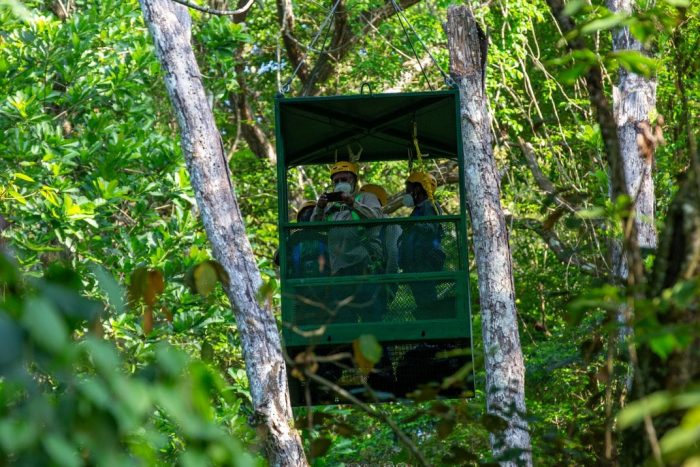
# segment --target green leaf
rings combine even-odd
[[[606,30],[618,26],[627,16],[620,14],[611,14],[604,17],[592,20],[588,22],[581,26],[581,30],[582,34],[589,34],[597,32],[602,30]]]
[[[262,304],[266,301],[270,301],[275,292],[278,288],[277,281],[273,276],[268,281],[264,282],[258,291],[257,296],[258,302]]]
[[[26,198],[13,188],[8,188],[8,192],[12,198],[24,205],[28,204]]]
[[[36,344],[55,354],[61,353],[68,342],[68,329],[65,323],[51,302],[41,297],[32,297],[27,300],[25,304],[25,310],[22,318],[22,322],[29,332]]]
[[[380,361],[382,354],[382,348],[374,335],[367,334],[363,334],[357,339],[359,343],[359,349],[362,354],[366,359],[374,364],[378,363]]]
[[[31,11],[26,8],[20,1],[16,0],[0,0],[0,7],[9,7],[14,15],[20,19],[26,21],[31,21],[34,17]]]
[[[218,279],[215,268],[207,262],[205,262],[195,267],[193,272],[195,288],[197,292],[204,297],[207,297],[215,289]]]
[[[81,393],[91,402],[97,407],[102,408],[108,408],[113,401],[112,396],[103,382],[99,378],[90,377],[79,382],[77,386]]]
[[[88,353],[96,369],[103,375],[111,375],[114,371],[114,369],[119,367],[119,359],[113,347],[108,343],[97,338],[90,337],[85,342]]]
[[[584,0],[571,0],[566,3],[563,12],[566,16],[571,16],[577,13],[581,8],[584,4]]]
[[[645,416],[654,416],[664,412],[670,408],[672,401],[670,393],[664,391],[657,392],[645,398],[631,402],[619,413],[617,419],[620,429],[625,429],[642,421]]]
[[[21,364],[23,351],[23,333],[15,321],[8,318],[7,315],[0,314],[0,374],[6,373],[8,368]],[[4,278],[0,276],[0,283],[2,283]]]
[[[679,8],[689,8],[690,6],[690,1],[688,0],[663,0],[665,3],[671,6]]]
[[[159,344],[155,350],[157,360],[161,368],[168,374],[173,377],[179,377],[187,366],[188,360],[187,355],[183,352],[164,344]]]
[[[588,63],[576,63],[568,69],[558,74],[561,81],[568,84],[572,84],[590,70],[592,64]]]
[[[5,418],[0,421],[0,444],[6,452],[16,452],[24,450],[35,443],[39,435],[39,431],[37,426],[29,420],[21,420],[10,418]]]
[[[682,450],[693,447],[697,448],[697,444],[700,439],[700,424],[696,425],[690,426],[683,425],[669,430],[659,443],[661,448],[662,453],[667,455],[676,451]],[[692,465],[692,463],[687,463],[686,465]]]
[[[76,448],[69,443],[61,436],[54,434],[49,434],[43,437],[42,436],[43,445],[50,456],[57,465],[70,467],[83,465],[77,452]]]
[[[592,207],[594,208],[580,210],[576,212],[577,216],[583,219],[599,219],[605,217],[605,209],[601,207]]]
[[[91,267],[92,274],[94,274],[101,289],[107,296],[109,302],[114,308],[117,314],[121,314],[125,312],[126,306],[123,289],[109,272],[101,266],[94,263]]]
[[[16,172],[13,174],[15,179],[18,179],[30,182],[35,182],[35,180],[27,175],[21,173]]]
[[[680,347],[680,345],[674,334],[666,333],[659,336],[652,338],[649,343],[652,351],[664,360],[668,357],[671,352]]]
[[[609,53],[606,57],[607,61],[611,61],[618,64],[623,67],[628,71],[648,77],[654,74],[658,67],[658,61],[651,57],[645,55],[638,51],[627,50],[623,51],[617,51]]]

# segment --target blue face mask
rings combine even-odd
[[[414,207],[415,205],[414,200],[411,194],[407,193],[405,193],[402,198],[403,205],[407,207]]]
[[[342,182],[335,184],[334,189],[335,192],[347,193],[351,193],[352,191],[352,187],[349,183],[345,182]]]

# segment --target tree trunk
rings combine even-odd
[[[656,103],[656,81],[628,71],[620,66],[619,73],[619,84],[613,88],[613,106],[619,142],[621,161],[627,187],[627,192],[635,203],[635,220],[638,247],[647,250],[656,248],[657,236],[654,224],[655,198],[652,174],[654,142],[648,140],[649,152],[645,154],[641,152],[637,137],[644,138],[643,127],[652,128],[649,116]],[[630,50],[643,52],[642,44],[631,35],[629,27],[625,26],[613,31],[613,50],[618,51]],[[612,254],[613,270],[616,277],[624,282],[628,275],[628,264],[620,244],[615,243]],[[632,0],[608,0],[608,8],[615,13],[632,14]]]
[[[231,181],[220,136],[207,100],[198,67],[188,37],[188,30],[178,18],[183,15],[190,19],[187,10],[169,0],[140,0],[145,20],[153,37],[157,55],[165,73],[165,83],[180,126],[182,147],[195,195],[215,258],[226,270],[230,279],[226,291],[233,308],[240,333],[255,413],[253,418],[262,437],[270,465],[307,465],[300,438],[293,427],[291,405],[289,399],[284,362],[275,321],[269,309],[263,308],[256,299],[261,280],[246,233]]]
[[[511,257],[504,213],[501,206],[499,180],[492,151],[489,118],[485,89],[485,71],[487,40],[466,6],[453,6],[448,9],[447,33],[450,58],[450,74],[459,86],[461,101],[461,124],[464,143],[466,193],[470,208],[478,276],[486,373],[487,413],[506,420],[505,427],[492,435],[491,440],[494,457],[504,465],[532,465],[530,439],[526,415],[524,379],[525,371],[518,333]]]

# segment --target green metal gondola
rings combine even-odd
[[[439,383],[461,370],[455,384],[438,395],[456,396],[473,390],[472,370],[465,371],[471,361],[471,333],[466,200],[464,191],[462,145],[459,123],[459,95],[456,89],[432,92],[289,98],[278,96],[275,102],[276,117],[278,193],[283,335],[286,351],[292,359],[309,349],[316,355],[327,355],[340,351],[352,351],[352,343],[362,335],[374,335],[382,346],[384,356],[368,375],[360,368],[329,362],[318,366],[317,374],[366,399],[373,397],[404,398],[433,381]],[[420,146],[430,157],[455,161],[459,167],[458,212],[431,217],[395,217],[334,222],[290,222],[288,172],[295,167],[334,163],[347,147],[362,147],[362,164],[407,160],[414,126],[420,130]],[[406,228],[418,222],[440,224],[445,261],[441,269],[422,272],[377,273],[349,276],[309,274],[291,267],[291,242],[300,236],[322,237],[333,229],[359,229],[363,232],[377,231],[390,224]],[[344,403],[342,399],[321,385],[289,376],[293,405]],[[435,288],[437,298],[431,306],[416,307],[415,284],[429,284]],[[383,297],[369,304],[337,301],[333,299],[353,290],[375,291],[372,297]],[[377,391],[367,393],[365,383]]]

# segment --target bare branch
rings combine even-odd
[[[244,139],[253,153],[259,158],[268,160],[272,165],[276,164],[276,152],[274,147],[265,133],[256,122],[251,106],[248,99],[248,89],[244,71],[244,63],[241,56],[242,50],[238,49],[237,64],[235,65],[236,79],[239,86],[239,90],[237,94],[232,94],[230,98],[231,104],[235,107],[238,120],[241,130],[241,135]]]
[[[303,62],[305,55],[299,42],[295,37],[293,33],[295,26],[295,19],[292,2],[291,0],[276,0],[279,22],[281,29],[283,42],[291,65],[294,70],[298,67],[298,75],[302,83],[308,82],[309,70],[308,65]]]
[[[527,218],[512,218],[511,220],[514,226],[519,227],[526,228],[533,231],[539,235],[549,248],[562,263],[576,266],[583,273],[596,277],[601,276],[601,269],[595,264],[585,260],[572,248],[565,245],[553,229],[555,222],[555,218],[549,218],[543,222],[535,219]]]
[[[525,157],[528,166],[538,186],[557,203],[557,205],[565,207],[569,212],[574,213],[577,211],[576,202],[575,196],[563,196],[560,190],[557,189],[553,183],[542,171],[534,153],[534,148],[522,138],[518,136],[518,144]]]
[[[249,0],[247,4],[241,8],[234,10],[224,10],[212,9],[207,7],[203,7],[194,3],[190,2],[186,0],[170,0],[172,1],[193,9],[202,12],[215,15],[226,16],[230,16],[239,15],[249,10],[253,4],[255,0]]]

